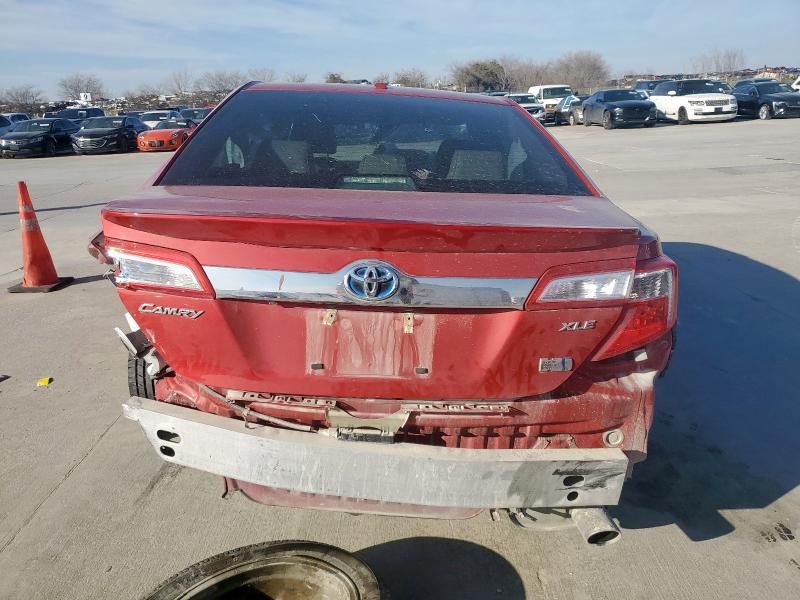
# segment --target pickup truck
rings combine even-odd
[[[663,253],[657,235],[606,199],[565,150],[512,99],[386,86],[250,83],[232,93],[196,130],[140,193],[112,200],[102,211],[102,229],[89,250],[109,267],[131,331],[116,331],[128,351],[129,397],[122,406],[126,416],[138,422],[156,453],[166,461],[221,475],[228,488],[265,504],[422,517],[469,518],[488,508],[518,511],[560,509],[569,513],[588,543],[603,544],[620,535],[602,507],[618,504],[623,483],[645,456],[654,407],[654,380],[666,367],[672,351],[678,287],[676,264]]]

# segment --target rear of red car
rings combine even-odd
[[[114,280],[134,331],[121,337],[131,353],[132,397],[124,407],[165,460],[217,473],[252,498],[266,503],[421,516],[463,517],[493,508],[595,507],[616,504],[630,465],[644,457],[653,407],[653,379],[668,363],[676,318],[677,272],[653,234],[601,196],[565,153],[526,113],[505,99],[359,86],[253,86],[237,91],[209,117],[143,194],[114,201],[103,212],[103,235],[95,246],[114,266]]]

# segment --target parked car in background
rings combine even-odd
[[[504,95],[518,104],[529,113],[540,121],[544,121],[545,113],[543,104],[537,101],[536,97],[532,95],[523,93],[508,93]]]
[[[54,114],[53,118],[68,119],[77,125],[79,125],[88,118],[106,116],[103,110],[97,107],[86,107],[84,108],[68,108],[52,113],[45,113],[48,114]]]
[[[79,129],[71,120],[55,118],[57,119],[36,119],[24,121],[16,124],[13,130],[0,137],[0,155],[11,158],[19,156],[54,156],[60,153],[71,153],[72,149],[70,136]]]
[[[587,98],[573,95],[570,95],[560,101],[556,106],[554,113],[554,121],[556,125],[567,123],[571,125],[576,125],[583,122],[583,101]]]
[[[728,83],[724,81],[718,80],[711,80],[717,87],[718,91],[722,93],[726,93],[730,94],[733,90],[732,86]]]
[[[645,97],[649,97],[650,93],[654,90],[656,86],[667,81],[671,81],[672,80],[659,79],[657,80],[640,80],[636,81],[632,87],[632,89],[638,91],[643,92]]]
[[[120,111],[116,114],[119,116],[128,116],[133,117],[140,118],[142,114],[147,111]]]
[[[136,138],[138,134],[149,129],[146,125],[137,118],[125,115],[114,117],[97,117],[85,120],[80,130],[71,136],[71,140],[74,151],[78,154],[117,152],[123,153],[136,148],[137,144]]]
[[[153,128],[143,132],[137,136],[137,144],[140,151],[173,151],[180,147],[183,142],[187,139],[190,132],[198,126],[192,120],[169,120],[167,121],[161,121]]]
[[[545,108],[546,122],[553,122],[555,119],[555,107],[562,99],[573,94],[572,88],[565,84],[559,84],[555,85],[545,85],[533,86],[529,88],[528,93],[534,95],[537,99]]]
[[[140,120],[151,129],[163,121],[172,120],[179,120],[183,118],[178,111],[166,110],[159,110],[157,111],[152,111],[143,113],[139,117]]]
[[[214,109],[210,108],[187,108],[180,111],[182,118],[191,120],[198,124],[200,122]]]
[[[797,91],[800,91],[800,77],[798,77],[790,87]]]
[[[23,121],[30,120],[30,116],[25,113],[2,113],[2,116],[9,120],[13,124]]]
[[[657,121],[657,112],[655,103],[649,100],[643,99],[638,91],[630,89],[611,89],[599,91],[588,97],[583,103],[583,124],[588,127],[595,123],[602,124],[605,129],[609,130],[620,126],[639,125],[646,127],[653,127]]]
[[[14,124],[11,120],[4,116],[0,115],[0,136],[1,136],[9,132],[14,128]]]
[[[734,86],[734,89],[743,85],[750,85],[756,83],[779,82],[774,78],[751,78],[747,79],[743,79],[736,82]]]
[[[733,95],[719,92],[719,86],[709,79],[689,79],[677,81],[670,81],[659,84],[651,93],[650,99],[654,102],[658,110],[659,118],[685,124],[696,121],[723,121],[735,119],[737,112],[737,101]]]
[[[775,117],[781,117],[800,116],[800,93],[792,89],[789,85],[774,81],[749,84],[744,84],[736,87],[733,93],[738,101],[738,114],[756,116],[763,121]]]

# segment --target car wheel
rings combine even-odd
[[[147,364],[144,360],[128,355],[128,381],[129,393],[134,396],[155,400],[155,381],[147,374]]]
[[[574,126],[577,124],[574,113],[570,113],[569,116],[569,124],[570,126]]]
[[[118,142],[118,152],[121,153],[126,153],[129,151],[129,147],[128,140],[126,137],[122,137]]]
[[[256,544],[231,550],[206,559],[187,568],[172,577],[146,596],[146,600],[161,600],[225,598],[305,598],[309,600],[328,598],[375,600],[389,597],[379,580],[366,564],[351,554],[335,547],[304,541],[280,541]]]
[[[767,120],[772,118],[772,113],[768,104],[763,104],[759,107],[758,114],[758,118],[761,120]]]
[[[678,124],[683,125],[689,124],[689,121],[688,114],[685,108],[681,107],[678,112]]]
[[[602,121],[603,129],[610,130],[614,128],[614,123],[612,119],[611,114],[608,110],[603,113]]]
[[[649,121],[644,123],[644,127],[649,128],[650,128],[655,126],[655,121]]]
[[[592,125],[591,119],[588,117],[586,112],[584,110],[583,115],[583,126],[588,127]]]
[[[45,141],[44,148],[44,152],[45,156],[50,157],[55,156],[56,152],[56,146],[54,141],[50,139]]]

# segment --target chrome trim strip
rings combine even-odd
[[[365,263],[371,264],[379,261],[366,260],[353,263],[334,273],[302,272],[230,267],[204,266],[204,270],[214,289],[218,298],[265,300],[279,302],[288,302],[413,307],[522,309],[537,280],[533,278],[451,277],[413,277],[396,270],[399,280],[399,290],[386,300],[360,300],[346,291],[345,276],[354,268]]]

